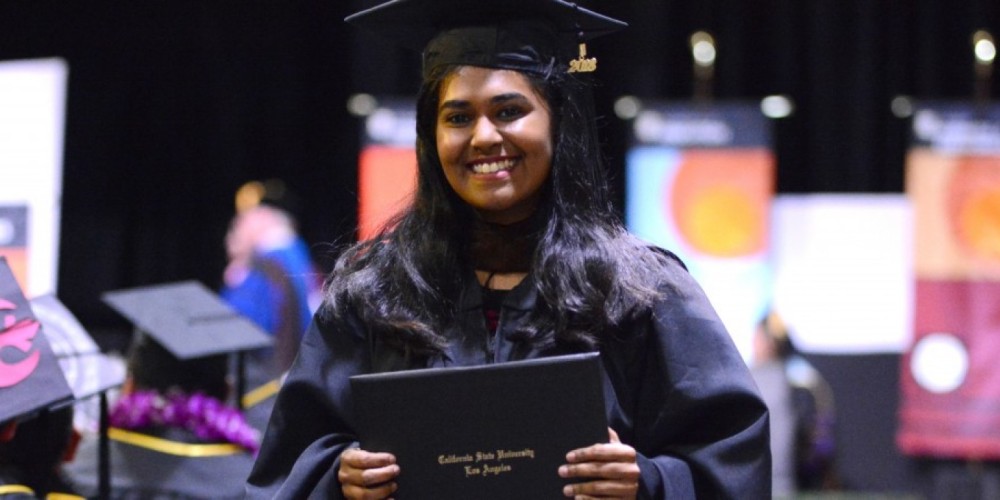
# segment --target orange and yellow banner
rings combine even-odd
[[[709,105],[682,103],[662,103],[648,106],[634,122],[633,144],[627,156],[626,187],[626,221],[630,231],[650,242],[676,253],[703,287],[744,356],[749,357],[753,329],[769,307],[771,273],[768,261],[771,212],[775,181],[775,160],[771,148],[770,123],[754,103],[720,103]]]

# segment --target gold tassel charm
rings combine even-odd
[[[594,72],[597,68],[597,58],[587,58],[586,45],[585,43],[579,43],[579,58],[570,61],[569,65],[570,67],[568,71],[570,73],[575,73]]]

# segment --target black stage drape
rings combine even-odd
[[[56,56],[68,60],[69,76],[64,162],[64,188],[58,295],[86,324],[97,327],[120,325],[113,313],[99,301],[99,293],[117,288],[193,278],[217,287],[225,260],[223,237],[233,210],[233,192],[248,179],[283,178],[298,197],[300,226],[321,262],[327,263],[331,244],[352,237],[358,124],[344,109],[351,83],[351,39],[341,21],[351,8],[338,2],[296,1],[55,1],[18,0],[0,3],[0,60]]]
[[[65,174],[59,295],[84,321],[100,323],[113,320],[96,298],[102,290],[192,277],[214,286],[224,262],[221,239],[232,210],[231,193],[248,179],[283,177],[300,198],[301,228],[325,265],[334,251],[328,244],[352,239],[358,121],[347,113],[345,101],[354,91],[411,96],[417,89],[417,58],[345,25],[342,18],[375,1],[238,1],[10,0],[0,3],[0,60],[58,56],[69,61],[70,73],[64,158]],[[744,99],[784,93],[796,102],[796,114],[776,123],[779,192],[901,192],[907,123],[890,112],[890,102],[897,94],[937,100],[970,98],[974,84],[971,33],[982,28],[1000,34],[1000,4],[993,1],[743,0],[674,1],[654,0],[589,1],[584,4],[630,22],[630,29],[594,42],[590,51],[600,59],[598,102],[609,164],[620,193],[627,124],[614,117],[611,103],[625,94],[651,99],[689,99],[694,85],[686,38],[697,29],[714,33],[719,51],[713,90],[716,99]]]

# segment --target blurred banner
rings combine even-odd
[[[773,207],[771,260],[773,268],[773,305],[790,327],[790,336],[799,350],[809,353],[841,355],[902,353],[911,338],[913,309],[912,248],[912,216],[909,202],[903,194],[824,194],[778,195]]]
[[[627,156],[626,172],[625,215],[628,228],[639,237],[676,253],[703,287],[744,357],[749,359],[753,330],[770,305],[770,269],[768,264],[770,216],[775,180],[775,160],[771,148],[771,126],[756,103],[695,104],[687,103],[646,103],[633,123],[633,140]]]
[[[58,59],[38,59],[0,62],[0,255],[6,258],[20,286],[28,297],[55,292],[57,283],[60,214],[62,190],[62,167],[66,86],[68,69],[65,61]]]
[[[900,424],[896,442],[905,454],[951,458],[994,460],[1000,458],[1000,321],[1000,107],[959,103],[928,103],[917,108],[913,121],[913,143],[906,160],[906,191],[913,205],[914,221],[916,297],[913,342],[902,358]]]
[[[359,160],[359,179],[358,240],[370,239],[389,218],[408,205],[416,187],[417,177],[417,165],[415,153],[415,102],[405,99],[379,100],[378,107],[365,118],[364,134]]]

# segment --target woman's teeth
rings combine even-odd
[[[471,167],[474,173],[481,174],[485,174],[494,173],[503,170],[508,170],[514,166],[515,161],[511,159],[494,162],[473,164]]]

